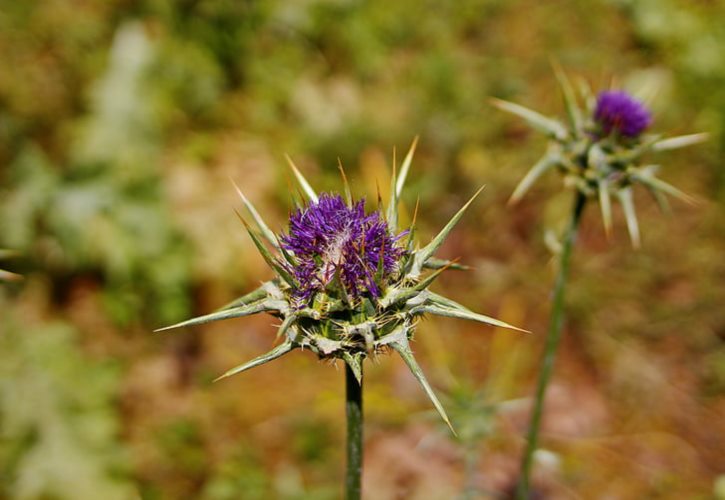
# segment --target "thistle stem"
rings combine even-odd
[[[554,294],[549,326],[547,334],[543,360],[540,370],[532,414],[527,435],[527,446],[523,457],[520,476],[516,492],[516,499],[521,500],[529,499],[530,478],[534,452],[536,451],[545,395],[552,373],[557,351],[561,338],[564,316],[564,299],[566,283],[568,277],[572,250],[576,237],[580,220],[586,201],[586,196],[578,191],[574,205],[570,222],[564,237],[563,247],[559,256],[559,267],[554,289]]]
[[[345,362],[346,398],[347,436],[347,461],[346,484],[346,500],[359,500],[361,496],[361,482],[363,447],[363,416],[362,393],[362,376],[359,384],[350,367]]]

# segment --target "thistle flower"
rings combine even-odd
[[[399,198],[412,161],[416,143],[414,142],[401,167],[399,176],[393,176],[389,203],[385,215],[378,211],[365,213],[365,200],[354,202],[345,178],[345,197],[333,194],[317,194],[293,163],[288,160],[306,198],[306,204],[291,213],[288,232],[278,236],[270,229],[240,189],[236,190],[257,228],[253,228],[242,219],[252,240],[276,276],[253,291],[213,313],[160,329],[165,330],[265,312],[281,320],[276,334],[280,344],[267,353],[227,371],[219,379],[233,375],[276,359],[297,348],[313,351],[322,360],[344,360],[361,384],[363,359],[392,350],[399,354],[420,384],[445,422],[450,426],[449,419],[418,364],[409,345],[419,318],[427,313],[476,321],[498,327],[521,330],[504,322],[472,311],[460,304],[428,289],[431,284],[445,269],[463,268],[454,262],[436,258],[434,254],[481,190],[475,194],[428,244],[419,249],[414,242],[415,222],[407,231],[397,232]]]
[[[641,103],[625,92],[621,91],[602,91],[597,98],[594,119],[602,128],[606,135],[615,132],[625,137],[636,138],[651,124],[652,118],[650,112]]]
[[[652,121],[651,113],[644,105],[623,91],[603,91],[595,98],[587,84],[581,83],[578,97],[570,82],[561,69],[555,66],[555,72],[563,96],[568,118],[566,123],[511,102],[493,99],[493,103],[497,108],[523,118],[532,127],[546,134],[550,140],[547,152],[530,170],[517,186],[510,201],[516,203],[546,171],[555,169],[563,174],[565,185],[576,189],[586,197],[598,197],[606,234],[610,234],[612,225],[611,198],[615,197],[621,204],[633,246],[638,247],[640,242],[639,227],[634,206],[632,188],[633,184],[641,184],[651,193],[663,211],[670,211],[665,195],[670,195],[690,203],[693,198],[655,176],[660,165],[642,162],[644,155],[680,148],[701,142],[707,138],[707,134],[694,134],[668,138],[644,133]]]
[[[376,298],[381,297],[381,287],[376,281],[376,276],[382,285],[398,268],[399,261],[405,251],[398,243],[405,233],[394,236],[390,234],[387,223],[378,211],[365,215],[365,200],[361,200],[350,208],[340,195],[323,194],[318,201],[297,210],[291,215],[289,223],[289,234],[281,237],[282,247],[297,257],[296,265],[283,263],[299,285],[293,293],[303,305],[316,293],[336,282],[351,299],[359,300],[366,291]]]

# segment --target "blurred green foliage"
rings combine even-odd
[[[34,326],[20,319],[20,315],[5,313],[0,328],[0,439],[0,492],[4,497],[22,499],[45,498],[92,498],[125,499],[133,496],[126,458],[118,445],[119,417],[114,402],[114,392],[118,382],[118,371],[110,363],[89,361],[76,347],[77,335],[73,328],[60,322],[49,322]],[[7,311],[7,299],[0,297],[0,305]]]
[[[21,258],[3,261],[3,269],[24,274],[23,282],[4,283],[0,308],[0,497],[45,498],[336,498],[342,470],[342,389],[340,373],[305,356],[219,384],[209,385],[211,376],[269,349],[272,338],[266,319],[234,322],[165,337],[152,337],[151,329],[214,308],[267,278],[234,216],[233,176],[278,230],[290,205],[282,154],[289,153],[318,187],[338,187],[337,158],[341,159],[357,193],[374,199],[377,184],[386,189],[392,147],[403,150],[417,133],[422,137],[405,204],[410,212],[419,196],[421,232],[432,235],[479,184],[487,184],[485,195],[442,251],[476,267],[440,282],[448,296],[539,332],[544,329],[551,276],[543,230],[557,227],[569,203],[555,181],[537,187],[519,208],[507,209],[504,201],[543,145],[522,126],[487,106],[488,96],[510,99],[559,116],[562,110],[548,58],[602,89],[613,79],[660,89],[653,101],[655,129],[670,134],[710,131],[710,144],[667,157],[662,177],[706,201],[696,207],[674,206],[675,218],[663,219],[652,204],[642,204],[643,250],[633,254],[615,216],[616,237],[607,242],[596,218],[587,218],[574,264],[567,339],[557,371],[544,445],[562,460],[536,481],[552,495],[606,493],[621,498],[708,498],[723,468],[725,383],[725,209],[725,80],[725,4],[718,2],[600,0],[551,2],[486,0],[426,1],[49,0],[0,3],[0,247],[20,251]],[[430,425],[421,439],[412,410],[428,408],[401,367],[384,357],[369,370],[367,491],[376,498],[428,498],[436,492],[425,478],[434,477],[450,491],[506,491],[514,479],[524,418],[516,411],[501,412],[493,403],[529,395],[542,338],[512,338],[448,321],[423,323],[416,347],[436,384],[454,370],[451,411],[459,417],[467,445],[439,444]]]

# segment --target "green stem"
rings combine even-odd
[[[581,192],[577,192],[571,219],[564,238],[562,250],[559,257],[559,268],[555,284],[553,302],[549,326],[547,334],[543,360],[539,375],[533,411],[530,422],[527,437],[527,446],[523,458],[520,477],[516,492],[516,498],[520,500],[529,499],[530,478],[533,461],[533,457],[537,444],[546,390],[551,377],[558,347],[561,339],[564,315],[564,299],[566,283],[569,272],[571,252],[575,241],[580,220],[587,198]]]
[[[363,417],[362,394],[362,378],[359,384],[350,367],[345,363],[346,395],[347,437],[347,462],[346,485],[346,500],[359,500],[361,496],[361,482],[363,447]]]

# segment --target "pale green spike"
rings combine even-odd
[[[596,104],[596,98],[589,83],[585,79],[580,77],[581,78],[577,78],[576,82],[578,90],[585,104],[586,113],[590,115],[594,113],[595,108]]]
[[[656,152],[677,149],[701,143],[709,139],[709,133],[697,133],[695,134],[683,135],[659,140],[652,145],[652,150]]]
[[[295,313],[291,313],[285,317],[282,323],[278,329],[276,335],[276,339],[280,338],[287,333],[287,332],[297,319],[297,315]]]
[[[640,246],[640,238],[639,227],[637,219],[636,212],[634,205],[632,192],[631,188],[627,187],[619,190],[617,193],[620,203],[622,206],[633,247],[638,249]]]
[[[442,267],[435,270],[423,278],[422,280],[408,290],[419,292],[426,289],[445,271],[449,269],[446,267]]]
[[[410,299],[417,296],[429,286],[441,273],[447,269],[446,267],[438,269],[410,288],[397,289],[385,296],[380,300],[380,304],[384,307],[389,307],[394,304]]]
[[[237,211],[237,214],[244,225],[254,244],[268,265],[283,279],[291,286],[295,286],[295,281],[286,269],[278,263],[274,256],[270,252],[251,228]]]
[[[436,293],[432,291],[428,290],[429,302],[436,303],[445,307],[448,307],[465,311],[470,311],[468,308],[457,302],[451,299]]]
[[[396,199],[399,199],[407,177],[418,142],[418,136],[416,136],[413,141],[409,150],[401,166],[400,172],[398,176],[395,188]]]
[[[453,434],[457,435],[444,409],[427,380],[416,360],[410,347],[407,336],[403,336],[398,341],[389,344],[401,357],[424,390],[441,417],[448,426]]]
[[[18,281],[23,279],[23,276],[19,274],[4,270],[0,269],[0,281]]]
[[[269,294],[265,288],[265,283],[256,289],[242,296],[235,299],[222,307],[217,309],[217,311],[221,311],[229,309],[243,305],[247,305],[262,299]]]
[[[611,233],[612,225],[612,220],[611,201],[609,189],[609,182],[605,179],[601,179],[599,182],[599,188],[598,190],[600,206],[606,236],[609,237]]]
[[[672,214],[672,210],[670,206],[669,202],[666,196],[658,189],[652,188],[651,186],[645,185],[645,187],[657,203],[660,210],[664,215],[669,216]]]
[[[274,360],[286,354],[292,350],[295,346],[290,342],[284,342],[270,351],[248,362],[231,369],[215,379],[214,383],[220,380],[247,370]]]
[[[390,197],[386,213],[386,219],[389,229],[392,233],[396,232],[398,220],[398,199],[396,185],[397,187],[397,176],[396,153],[395,147],[393,153],[393,160],[390,190]]]
[[[530,331],[522,329],[488,316],[473,312],[467,309],[462,309],[448,306],[436,305],[423,305],[415,307],[410,310],[411,314],[419,314],[428,313],[440,316],[476,321],[482,323],[488,324],[492,326],[510,329],[527,333],[531,333]]]
[[[551,151],[546,154],[533,166],[519,183],[510,198],[508,204],[516,204],[528,191],[535,182],[548,170],[558,164],[557,155]]]
[[[282,246],[279,240],[279,238],[277,238],[277,243],[276,247],[277,247],[284,258],[289,264],[293,266],[297,266],[297,261],[293,255]]]
[[[412,277],[417,277],[420,273],[426,261],[433,256],[433,255],[443,243],[445,239],[453,228],[458,222],[468,208],[484,188],[486,186],[482,186],[456,214],[451,219],[435,238],[433,238],[430,243],[416,253],[414,259],[413,266],[410,275]]]
[[[423,268],[432,270],[439,269],[445,267],[451,270],[471,270],[470,266],[465,265],[452,261],[446,259],[442,259],[431,257],[424,264]]]
[[[649,134],[644,136],[640,144],[633,148],[623,150],[617,153],[613,153],[610,159],[623,164],[633,164],[645,154],[651,152],[654,145],[659,141],[661,136],[657,134]]]
[[[648,174],[635,172],[631,176],[642,183],[646,186],[654,190],[663,192],[690,204],[694,204],[696,203],[694,198],[678,189],[666,182],[652,175]]]
[[[353,204],[353,201],[351,192],[347,177],[343,168],[342,163],[338,156],[338,166],[343,182],[345,197],[348,207],[352,208]]]
[[[270,244],[276,248],[280,248],[275,234],[267,225],[262,218],[259,213],[243,193],[239,187],[234,181],[230,179],[233,185],[250,215],[251,215],[261,232],[261,233]]]
[[[530,126],[558,140],[565,140],[568,135],[566,128],[557,120],[545,116],[537,112],[523,106],[510,102],[495,98],[491,98],[490,101],[494,106],[503,111],[519,116],[529,123]]]
[[[288,155],[284,155],[296,178],[304,192],[309,199],[314,202],[318,202],[318,197],[314,190]]]
[[[582,119],[581,112],[576,102],[576,97],[571,84],[566,74],[558,63],[552,60],[551,63],[563,97],[568,118],[572,127],[578,134],[582,131]]]
[[[286,302],[279,300],[266,299],[255,303],[215,312],[194,318],[169,326],[155,330],[155,332],[159,332],[178,328],[203,324],[215,321],[253,315],[261,312],[276,311],[282,312],[288,308]]]
[[[352,355],[348,351],[343,351],[343,358],[346,363],[350,368],[354,375],[357,381],[360,386],[362,383],[362,360],[360,354]]]

